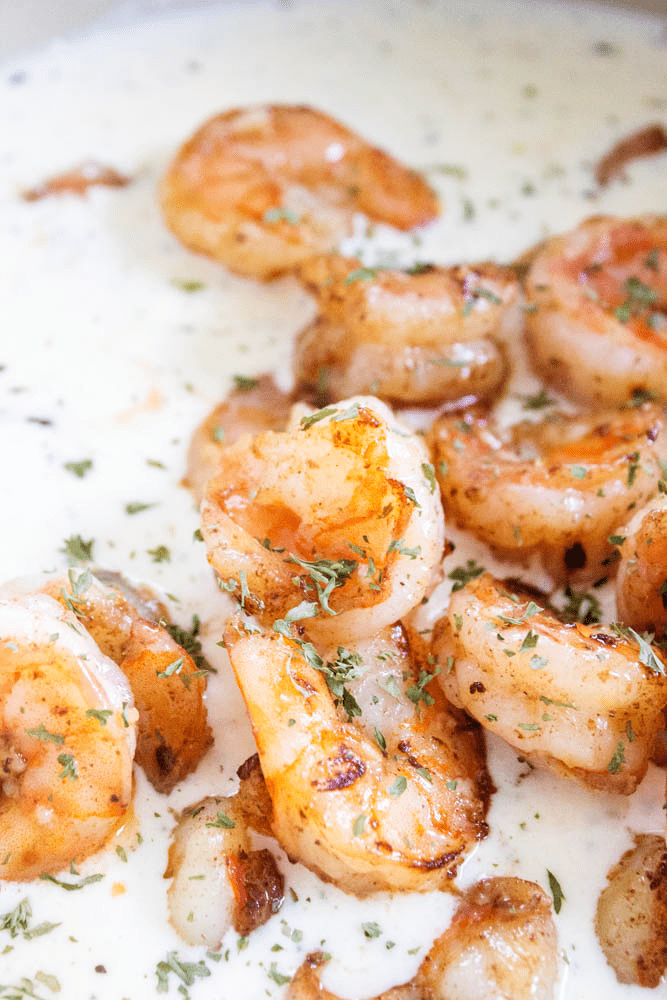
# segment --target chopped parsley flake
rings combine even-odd
[[[468,559],[465,566],[460,566],[455,568],[448,574],[448,578],[455,581],[451,592],[455,592],[462,589],[467,583],[483,574],[486,568],[478,565],[474,559]]]
[[[155,502],[148,503],[138,502],[130,502],[125,505],[125,513],[129,515],[133,515],[151,508],[152,507],[156,506]]]
[[[218,812],[214,821],[205,823],[206,827],[229,829],[234,829],[236,825],[235,821],[225,813],[221,812]]]
[[[388,789],[388,793],[391,797],[396,798],[403,794],[407,787],[407,780],[404,775],[399,775]]]
[[[379,926],[376,922],[366,922],[361,925],[365,937],[370,939],[377,938],[382,934],[381,930]]]
[[[167,993],[169,989],[169,975],[173,973],[186,987],[194,984],[197,978],[205,978],[211,975],[210,971],[202,960],[197,963],[189,962],[179,959],[176,952],[168,952],[167,960],[158,962],[156,969],[156,975],[158,980],[157,993]]]
[[[362,267],[351,272],[347,276],[345,280],[345,285],[349,285],[357,281],[370,281],[375,279],[377,275],[377,270],[373,268]]]
[[[613,774],[616,774],[620,772],[622,766],[625,762],[624,744],[622,740],[619,740],[615,751],[610,761],[607,766],[607,771]]]
[[[80,461],[64,463],[64,468],[78,478],[83,478],[93,467],[93,462],[89,459],[85,459]]]
[[[551,871],[547,870],[548,879],[550,891],[552,895],[555,914],[559,914],[562,907],[562,904],[566,897],[565,896],[558,880]]]
[[[169,548],[164,545],[160,545],[155,548],[147,551],[148,554],[152,557],[152,561],[156,563],[167,562],[171,561],[171,554]]]
[[[237,374],[233,376],[234,386],[237,391],[245,392],[255,388],[258,384],[258,379],[253,377],[249,377]]]
[[[64,546],[60,551],[67,555],[71,559],[78,562],[84,562],[93,560],[93,554],[94,538],[86,541],[79,534],[70,537],[64,540]]]

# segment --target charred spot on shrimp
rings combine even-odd
[[[325,776],[321,778],[315,778],[311,780],[311,785],[321,791],[337,791],[351,786],[365,774],[366,768],[365,763],[347,747],[341,745],[336,756],[327,759],[318,763]]]

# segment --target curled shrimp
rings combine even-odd
[[[171,923],[188,944],[202,944],[217,950],[228,928],[232,927],[243,936],[265,923],[280,907],[283,900],[284,880],[269,849],[252,850],[243,808],[238,797],[219,797],[211,796],[183,810],[171,839],[165,878],[173,879],[167,892]]]
[[[293,269],[309,257],[335,249],[337,242],[351,231],[352,214],[360,211],[372,219],[405,230],[426,224],[438,215],[437,199],[422,177],[371,145],[330,116],[306,106],[270,105],[229,110],[208,120],[180,149],[162,182],[161,201],[166,224],[186,246],[214,257],[235,273],[266,279]]]
[[[534,311],[527,314],[527,333],[535,364],[543,375],[562,391],[594,404],[619,405],[637,394],[665,397],[667,369],[667,217],[647,215],[632,219],[593,217],[568,234],[547,241],[534,258],[526,280],[526,295]]]
[[[53,874],[101,849],[122,821],[132,796],[132,764],[135,747],[135,717],[131,691],[123,674],[84,631],[73,614],[42,593],[0,601],[0,844],[0,879],[29,880],[44,874]]]
[[[619,529],[620,559],[615,583],[618,616],[625,623],[640,631],[650,630],[655,634],[663,634],[667,626],[667,496],[656,497],[645,507],[639,510],[625,526]]]
[[[635,846],[626,852],[607,876],[609,883],[601,893],[597,907],[595,925],[601,947],[619,982],[636,984],[649,988],[657,988],[667,968],[667,846],[662,836],[645,834],[635,836]]]
[[[202,508],[202,530],[209,556],[223,587],[238,597],[245,609],[254,612],[266,626],[283,617],[300,618],[312,639],[327,642],[350,642],[392,623],[417,605],[426,592],[441,556],[444,542],[444,518],[427,452],[417,436],[404,430],[384,404],[368,397],[358,397],[303,417],[283,433],[269,432],[237,441],[220,455],[219,475],[209,482]]]
[[[516,878],[493,878],[482,880],[466,891],[449,927],[435,942],[411,981],[383,993],[374,1000],[553,1000],[557,976],[557,935],[551,911],[551,901],[539,885]],[[308,957],[295,976],[286,994],[286,1000],[338,1000],[319,983],[324,958],[318,953]]]
[[[273,832],[288,854],[345,891],[361,895],[378,890],[427,891],[448,886],[464,856],[487,831],[485,817],[491,786],[486,768],[480,730],[447,704],[432,681],[436,672],[416,655],[400,626],[393,626],[351,648],[338,647],[319,654],[312,645],[284,634],[246,632],[242,620],[229,625],[224,639],[252,724],[266,786],[273,805]]]
[[[461,524],[506,557],[523,558],[537,550],[553,578],[597,579],[614,559],[614,547],[608,538],[636,505],[642,504],[657,492],[667,451],[664,412],[655,404],[644,404],[639,407],[576,417],[557,415],[538,424],[524,422],[504,431],[492,418],[471,413],[464,418],[444,415],[435,423],[430,437],[445,510]]]
[[[134,589],[123,591],[117,586],[105,586],[89,571],[82,573],[70,571],[69,575],[52,577],[41,588],[72,611],[97,643],[101,651],[118,665],[129,681],[138,713],[136,761],[158,792],[168,793],[181,780],[194,770],[212,742],[204,697],[206,685],[205,672],[198,670],[191,656],[170,634],[161,615],[164,609],[149,599],[147,604]],[[161,620],[154,621],[152,615],[157,610]]]
[[[517,295],[518,283],[510,271],[488,264],[447,269],[424,265],[412,271],[364,268],[359,261],[332,256],[305,263],[299,275],[317,299],[318,316],[297,338],[292,366],[300,390],[318,392],[324,401],[369,392],[393,403],[408,405],[434,405],[467,397],[486,400],[495,393],[508,371],[499,337],[501,324]]]
[[[565,624],[510,585],[484,574],[452,595],[446,619],[437,628],[433,646],[440,660],[452,666],[443,683],[448,697],[533,762],[578,779],[595,788],[630,795],[645,775],[652,745],[663,724],[662,710],[667,703],[667,671],[663,654],[635,632],[623,626]]]
[[[270,430],[283,430],[287,424],[292,403],[291,397],[280,390],[270,375],[265,375],[243,382],[228,394],[227,398],[215,407],[193,434],[188,453],[188,464],[184,483],[192,492],[197,503],[201,502],[207,482],[217,473],[221,451],[245,434],[256,434]]]

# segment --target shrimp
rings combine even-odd
[[[480,731],[462,714],[452,710],[432,683],[435,673],[415,652],[400,625],[386,628],[378,635],[351,648],[337,647],[319,654],[313,645],[283,634],[246,631],[242,619],[228,625],[224,640],[251,720],[267,790],[273,803],[273,833],[289,855],[344,891],[364,895],[375,890],[426,891],[449,886],[466,852],[487,833],[485,817],[491,789]]]
[[[593,217],[568,234],[547,241],[537,252],[526,279],[525,294],[534,311],[527,314],[527,338],[537,369],[560,390],[594,405],[619,405],[634,397],[656,396],[665,399],[667,372],[667,217],[647,215],[632,219]]]
[[[655,634],[664,634],[667,624],[667,496],[663,495],[652,500],[648,505],[637,512],[625,527],[619,529],[620,559],[615,583],[618,616],[622,621],[640,631],[650,630]]]
[[[655,835],[636,835],[634,848],[627,850],[607,876],[609,883],[599,897],[595,921],[596,931],[601,947],[619,982],[636,984],[649,988],[658,987],[667,968],[667,847],[663,837]]]
[[[318,317],[298,335],[292,363],[298,389],[319,392],[323,402],[368,391],[397,405],[434,405],[467,397],[486,400],[495,393],[508,371],[503,349],[497,341],[503,320],[517,295],[518,283],[509,270],[486,264],[475,267],[441,268],[423,265],[412,271],[364,268],[359,261],[334,256],[317,259],[302,266],[300,276],[317,300]]]
[[[444,546],[444,518],[427,452],[417,436],[404,430],[384,404],[369,397],[358,397],[303,417],[284,433],[269,432],[238,441],[220,454],[219,475],[209,482],[202,508],[202,531],[211,561],[224,589],[232,593],[268,627],[279,617],[300,618],[313,641],[350,642],[394,622],[418,604],[427,591]]]
[[[557,976],[557,936],[548,896],[537,884],[516,878],[491,878],[482,880],[466,891],[449,927],[434,943],[413,979],[406,984],[382,993],[376,1000],[553,1000]],[[308,957],[288,988],[285,1000],[338,1000],[335,996],[320,985],[322,957],[316,954]]]
[[[101,651],[118,665],[130,683],[138,713],[136,761],[158,791],[167,793],[195,768],[212,743],[212,734],[208,725],[204,694],[206,686],[205,673],[198,669],[190,655],[174,640],[165,626],[164,617],[158,622],[143,618],[137,607],[136,593],[125,596],[118,587],[106,587],[88,571],[81,573],[71,570],[69,576],[53,576],[41,588],[72,611],[97,643]],[[150,614],[150,607],[139,601],[140,610]]]
[[[622,794],[631,794],[645,774],[653,742],[663,724],[662,710],[667,703],[667,672],[663,654],[635,632],[623,626],[565,624],[507,583],[484,574],[452,595],[447,616],[436,629],[433,648],[440,661],[452,665],[443,683],[447,697],[533,762],[578,779],[592,787]]]
[[[492,419],[469,412],[464,420],[446,415],[435,422],[431,435],[434,463],[446,509],[459,523],[506,557],[523,558],[538,551],[546,568],[554,579],[596,580],[617,555],[609,537],[635,506],[643,504],[657,492],[667,451],[664,411],[655,404],[644,404],[639,407],[578,417],[557,416],[537,424],[523,422],[505,431]]]
[[[230,110],[208,120],[180,149],[161,184],[161,202],[165,221],[177,238],[188,247],[213,257],[238,274],[266,280],[293,269],[310,257],[334,249],[340,239],[351,232],[352,217],[356,211],[405,231],[426,224],[439,214],[437,198],[423,179],[325,113],[305,106],[268,105]]]
[[[227,396],[225,400],[215,407],[193,434],[188,454],[188,466],[184,483],[192,492],[197,503],[201,503],[207,482],[217,473],[221,451],[244,434],[256,434],[269,430],[283,430],[287,424],[293,399],[278,388],[270,375],[263,375],[247,384],[243,382]]]
[[[121,824],[131,801],[136,712],[127,679],[111,660],[104,656],[73,614],[43,593],[10,599],[0,599],[0,853],[0,879],[23,881],[58,872],[100,850]]]
[[[215,797],[211,796],[185,809],[179,819],[170,844],[165,877],[173,880],[167,891],[170,920],[185,943],[217,949],[230,926],[243,936],[265,923],[281,906],[284,893],[284,880],[270,851],[266,849],[253,851],[238,797]]]

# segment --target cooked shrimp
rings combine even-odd
[[[499,340],[501,324],[517,294],[518,284],[509,271],[489,264],[448,269],[426,266],[410,271],[364,269],[359,261],[330,255],[305,264],[299,275],[317,299],[318,316],[297,338],[293,362],[297,386],[303,391],[316,391],[326,402],[358,393],[371,393],[394,403],[409,405],[435,405],[460,398],[489,399],[506,376],[507,366]]]
[[[126,597],[118,587],[105,587],[88,570],[86,574],[70,571],[69,577],[58,576],[48,579],[41,589],[72,610],[97,643],[101,651],[118,665],[130,683],[138,713],[136,760],[157,790],[167,793],[195,768],[212,742],[204,698],[206,679],[185,649],[174,640],[164,625],[144,618],[137,609],[136,596]],[[150,609],[140,602],[140,609],[148,614]]]
[[[284,880],[270,851],[266,849],[253,851],[238,796],[232,797],[208,797],[184,810],[173,833],[165,876],[173,880],[167,891],[171,922],[181,937],[189,944],[202,944],[216,950],[230,926],[243,936],[265,923],[280,907],[283,900]]]
[[[485,816],[490,790],[479,729],[445,703],[433,681],[436,672],[423,668],[399,625],[351,648],[337,647],[320,656],[312,645],[279,634],[245,633],[242,621],[229,625],[224,639],[252,724],[266,785],[273,804],[273,832],[288,854],[345,891],[361,895],[378,890],[427,891],[448,886],[465,854],[487,831]]]
[[[440,483],[445,510],[466,528],[507,557],[522,558],[538,550],[548,571],[557,579],[572,577],[590,580],[602,576],[615,555],[609,537],[635,506],[642,504],[657,492],[667,451],[664,412],[653,403],[639,407],[582,417],[557,416],[538,424],[523,422],[505,431],[493,419],[471,413],[463,420],[448,415],[436,421],[431,434],[435,468]]]
[[[616,582],[617,613],[620,619],[625,623],[640,631],[650,630],[655,634],[663,634],[667,626],[667,496],[656,497],[645,507],[638,511],[626,526],[618,529],[621,555]]]
[[[516,878],[493,878],[480,881],[465,893],[449,928],[436,940],[415,976],[410,982],[381,994],[375,1000],[553,1000],[557,975],[557,937],[549,898],[537,884]],[[322,957],[316,954],[308,957],[295,976],[286,994],[286,1000],[338,1000],[320,984]]]
[[[438,216],[437,198],[422,178],[324,113],[305,106],[269,105],[229,110],[208,120],[181,148],[163,180],[161,192],[162,209],[168,226],[186,246],[214,257],[235,273],[266,279],[293,269],[313,255],[333,250],[341,238],[350,233],[353,214],[360,211],[372,219],[405,230],[424,225]]]
[[[593,787],[623,794],[631,794],[645,774],[653,742],[663,723],[662,710],[667,703],[667,673],[663,654],[637,633],[622,626],[564,624],[509,585],[486,574],[452,594],[446,622],[438,628],[433,644],[440,661],[452,664],[444,682],[447,695],[491,731],[500,736],[530,761],[576,778]]]
[[[287,615],[300,617],[311,638],[328,643],[350,642],[392,623],[417,605],[426,592],[441,556],[444,542],[444,518],[427,452],[417,436],[404,430],[384,404],[369,397],[358,397],[302,418],[285,433],[268,432],[229,446],[220,456],[219,476],[210,481],[202,508],[202,531],[211,561],[224,588],[233,593],[268,626]]]
[[[650,988],[658,987],[667,968],[667,847],[663,837],[655,835],[637,835],[635,839],[635,847],[625,852],[619,862],[608,874],[609,885],[603,890],[599,898],[596,915],[596,931],[601,947],[619,982],[636,984]]]
[[[132,764],[135,747],[135,713],[130,688],[122,672],[98,648],[73,615],[44,594],[0,601],[0,879],[25,880],[59,871],[101,849],[122,821],[132,796]]]
[[[207,482],[218,472],[220,452],[244,434],[256,434],[270,430],[283,430],[287,424],[292,403],[292,398],[278,388],[270,375],[264,375],[250,381],[250,386],[243,383],[228,394],[227,398],[214,409],[194,432],[188,454],[188,466],[184,483],[192,492],[197,503],[201,502]]]
[[[535,364],[543,375],[562,391],[594,404],[618,405],[638,394],[666,397],[667,369],[667,217],[647,215],[632,219],[595,216],[568,234],[547,241],[535,257],[526,280],[526,295],[535,310],[527,315],[527,333]]]

